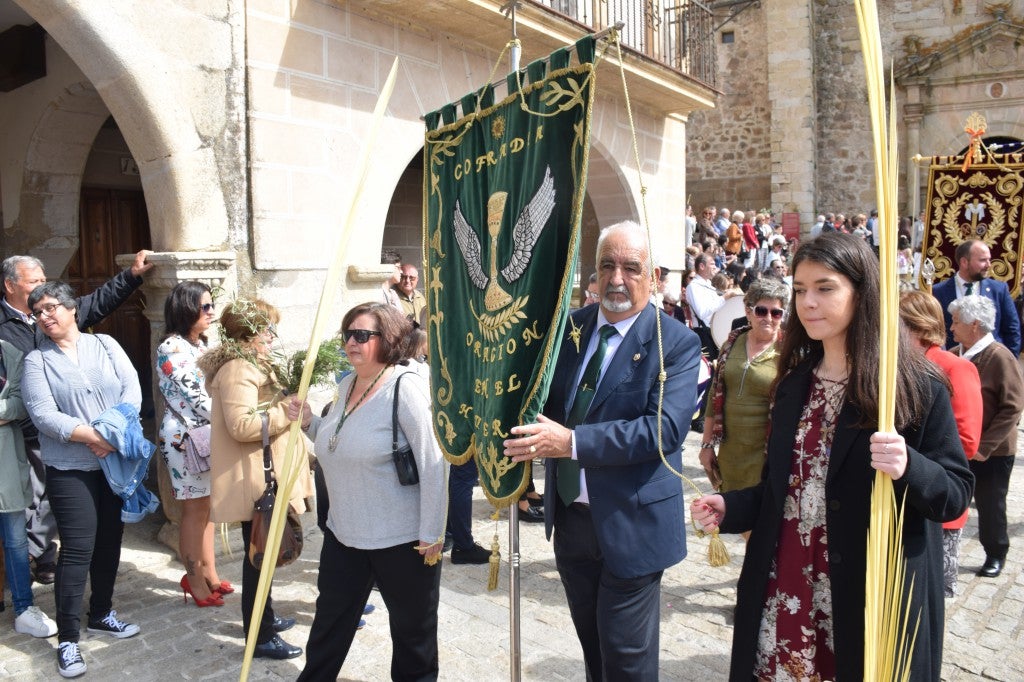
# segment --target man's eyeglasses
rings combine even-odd
[[[32,316],[35,320],[45,315],[52,317],[57,308],[61,307],[61,304],[57,303],[43,304],[40,308],[32,310]]]
[[[347,342],[353,339],[359,344],[364,344],[368,342],[372,336],[381,336],[381,332],[362,329],[347,329],[343,334],[346,343]]]
[[[770,309],[764,306],[759,305],[749,309],[751,309],[756,317],[761,318],[765,318],[770,314],[771,318],[777,320],[782,319],[785,313],[784,309],[774,308]]]
[[[418,276],[416,275],[406,275],[404,274],[400,276],[400,280],[418,281]]]
[[[207,303],[200,306],[202,312],[207,313],[211,312],[215,309],[215,305],[212,303]]]

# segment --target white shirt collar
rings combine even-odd
[[[10,310],[20,317],[26,324],[33,325],[34,321],[31,315],[27,315],[21,311],[13,307],[6,299],[5,296],[2,300],[3,304]]]
[[[996,342],[992,333],[988,333],[980,339],[972,346],[964,352],[962,357],[968,359],[980,353],[993,343]]]

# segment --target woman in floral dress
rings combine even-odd
[[[235,591],[229,583],[220,581],[216,568],[214,549],[214,528],[210,520],[210,472],[193,473],[186,470],[181,450],[183,437],[189,429],[209,423],[211,400],[206,390],[203,372],[197,366],[197,361],[207,348],[206,332],[215,317],[210,287],[197,281],[185,281],[176,285],[165,301],[165,336],[157,349],[156,367],[160,390],[166,405],[159,433],[159,446],[168,470],[175,498],[182,501],[179,537],[179,555],[187,570],[180,583],[183,591],[193,596],[197,606],[223,606],[222,595]]]
[[[706,529],[751,533],[738,586],[730,680],[863,680],[866,543],[872,482],[877,469],[892,477],[899,501],[906,501],[903,529],[911,612],[921,618],[911,659],[910,680],[939,680],[944,620],[941,523],[959,517],[971,499],[973,484],[950,405],[949,385],[903,333],[899,347],[895,432],[878,432],[879,274],[877,259],[862,239],[830,232],[801,247],[794,260],[794,299],[779,357],[779,378],[774,393],[765,470],[761,482],[751,488],[698,498],[691,506],[692,517]]]

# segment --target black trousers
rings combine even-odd
[[[122,505],[120,498],[112,491],[102,471],[62,470],[46,467],[47,492],[61,538],[55,581],[56,620],[58,627],[58,641],[79,642],[80,614],[87,576],[90,582],[89,617],[102,618],[111,610],[113,593],[120,557],[123,527],[120,514]]]
[[[588,506],[576,503],[566,507],[555,494],[544,502],[556,504],[554,547],[557,568],[566,594],[573,622],[583,649],[587,679],[597,682],[604,680],[634,680],[641,682],[658,679],[661,571],[648,575],[627,579],[613,575],[605,566]]]
[[[42,461],[38,437],[25,438],[26,455],[30,465],[30,478],[33,496],[32,501],[26,511],[26,530],[29,541],[29,553],[39,563],[52,563],[56,562],[58,529],[46,491],[46,467]]]
[[[259,580],[260,571],[253,566],[248,557],[251,538],[252,522],[241,522],[243,545],[246,553],[243,557],[241,606],[243,623],[243,631],[247,638],[254,610],[255,598]],[[274,614],[271,595],[272,583],[259,621],[256,643],[263,644],[273,639],[276,633],[273,629]]]
[[[978,513],[979,539],[988,557],[996,559],[1005,560],[1010,544],[1007,523],[1007,494],[1015,457],[1016,456],[995,456],[983,461],[970,460],[969,465],[975,477],[975,485],[974,498]]]
[[[298,679],[304,681],[336,680],[349,651],[367,598],[375,581],[388,610],[393,649],[390,678],[397,681],[437,680],[438,674],[437,622],[441,571],[441,563],[431,566],[424,565],[422,556],[413,549],[414,543],[406,543],[379,550],[362,550],[345,546],[328,530],[324,535],[319,571],[316,610],[306,649],[306,665]]]

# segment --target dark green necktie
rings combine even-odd
[[[618,332],[613,325],[607,324],[600,328],[600,339],[597,347],[586,367],[575,395],[565,426],[571,429],[584,421],[594,396],[599,379],[604,358],[607,352],[609,338]],[[559,496],[566,506],[572,504],[580,494],[579,476],[580,472],[578,461],[568,458],[560,458],[558,462],[558,472],[557,488]]]
[[[966,284],[965,291],[965,295],[969,296],[973,294],[973,286],[974,282],[969,282]]]

